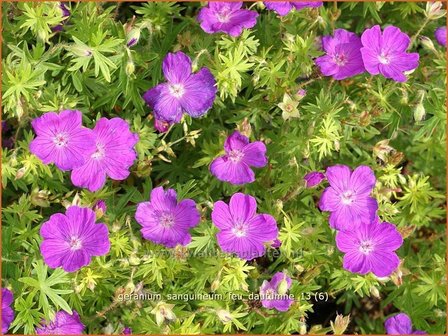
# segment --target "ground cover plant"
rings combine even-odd
[[[224,333],[281,334],[376,334],[445,333],[446,309],[445,235],[446,153],[446,12],[441,2],[203,2],[103,2],[3,2],[2,88],[2,334],[220,334]]]

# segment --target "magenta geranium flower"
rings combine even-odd
[[[10,307],[13,301],[13,296],[12,292],[8,289],[4,288],[2,288],[2,334],[6,334],[9,329],[10,325],[14,319],[14,312],[12,308]]]
[[[34,119],[31,124],[37,136],[30,144],[30,151],[40,159],[45,164],[54,163],[60,170],[70,170],[84,164],[85,160],[85,155],[91,154],[95,151],[94,136],[92,131],[82,126],[82,112],[75,110],[65,110],[60,113],[48,112],[39,117]]]
[[[272,10],[274,10],[278,15],[283,16],[287,15],[292,9],[300,10],[304,8],[306,8],[319,7],[323,5],[323,2],[301,2],[275,1],[265,1],[263,2],[267,9]]]
[[[326,169],[326,176],[330,184],[323,192],[319,203],[319,208],[323,211],[331,211],[329,219],[330,226],[335,229],[345,229],[352,230],[360,221],[374,221],[378,207],[377,201],[371,197],[371,193],[375,185],[376,181],[373,171],[368,166],[359,166],[352,173],[349,167],[342,165],[335,165]]]
[[[447,37],[446,30],[447,29],[446,26],[443,26],[436,29],[434,34],[437,41],[441,46],[446,46]]]
[[[243,2],[225,2],[209,1],[207,7],[202,8],[199,13],[197,18],[200,23],[201,28],[207,33],[212,34],[212,33],[223,32],[235,37],[240,35],[245,27],[248,29],[255,26],[258,15],[256,11],[241,9]]]
[[[390,78],[398,82],[405,82],[407,79],[403,72],[416,69],[419,64],[419,53],[406,53],[410,43],[410,39],[408,35],[404,33],[398,28],[390,25],[381,32],[381,26],[377,25],[369,29],[365,30],[361,37],[362,46],[361,52],[365,68],[372,75],[382,74],[385,78]]]
[[[354,229],[343,231],[339,231],[336,236],[336,244],[339,250],[344,253],[343,265],[344,269],[354,273],[365,274],[371,272],[379,277],[385,277],[390,275],[399,265],[400,261],[395,251],[402,245],[403,241],[402,237],[394,225],[386,222],[380,223],[378,218],[372,222],[364,220]]]
[[[65,214],[58,213],[51,216],[49,220],[42,225],[40,232],[43,240],[40,246],[40,250],[44,260],[47,265],[52,268],[62,267],[67,272],[72,272],[76,271],[90,263],[93,256],[101,256],[107,254],[110,248],[109,234],[107,226],[102,223],[95,224],[95,212],[89,208],[83,208],[76,206],[72,206],[67,209]]]
[[[407,314],[403,313],[396,314],[398,315],[390,317],[386,320],[384,325],[386,330],[386,333],[392,335],[399,335],[420,334],[428,334],[424,331],[418,330],[413,331],[412,324],[411,320]]]
[[[286,291],[291,287],[292,281],[288,276],[282,272],[277,272],[272,278],[269,282],[265,280],[262,284],[260,288],[260,292],[261,302],[263,307],[269,309],[276,309],[283,312],[288,310],[294,301],[294,300],[290,298]]]
[[[362,48],[361,39],[356,34],[342,29],[336,29],[334,32],[334,36],[324,36],[322,39],[322,46],[327,55],[316,58],[315,62],[319,67],[323,75],[332,77],[337,80],[341,80],[347,78],[363,73],[365,69],[360,49]]]
[[[164,191],[163,187],[157,187],[151,191],[150,202],[143,202],[138,204],[135,216],[136,220],[142,227],[141,232],[144,238],[158,244],[161,244],[169,248],[173,248],[179,244],[186,246],[191,240],[191,236],[189,230],[197,225],[200,221],[200,215],[196,207],[196,203],[190,199],[184,199],[178,203],[176,191],[172,189]]]
[[[47,335],[79,335],[83,333],[85,327],[81,321],[79,315],[74,309],[72,315],[64,311],[59,311],[55,314],[54,321],[43,323],[41,327],[35,329],[36,334]]]
[[[262,141],[256,141],[250,144],[248,138],[237,131],[236,131],[227,138],[224,144],[225,155],[217,158],[211,163],[210,170],[213,175],[220,180],[234,184],[243,184],[255,181],[255,175],[251,167],[255,167],[259,168],[263,167],[267,164],[266,147]]]
[[[278,235],[278,230],[276,221],[271,215],[265,214],[256,214],[257,207],[256,200],[253,196],[237,193],[231,197],[229,205],[221,201],[216,202],[211,215],[213,223],[220,231],[217,235],[217,240],[219,245],[224,252],[230,253],[234,253],[241,259],[249,260],[265,255],[265,244],[276,239]]]
[[[96,146],[96,150],[92,153],[85,155],[85,163],[79,167],[72,170],[71,177],[72,183],[77,186],[87,188],[91,191],[96,191],[103,187],[106,181],[106,175],[115,180],[123,180],[127,178],[130,173],[129,169],[133,164],[137,156],[134,147],[138,140],[138,136],[130,131],[128,123],[124,120],[120,118],[114,118],[110,119],[102,118],[97,122],[93,131],[95,137],[93,142]]]
[[[209,69],[203,68],[196,73],[192,73],[191,59],[181,51],[167,54],[163,62],[163,72],[167,82],[160,84],[144,93],[143,98],[149,107],[153,110],[155,117],[159,122],[164,121],[170,123],[176,123],[180,121],[184,112],[195,118],[203,116],[212,107],[216,93],[215,80]]]
[[[63,29],[63,27],[68,20],[71,14],[69,9],[65,4],[61,2],[59,5],[62,15],[65,18],[59,25],[52,27],[52,31],[62,31]]]
[[[304,176],[305,184],[306,184],[306,188],[311,188],[320,184],[325,178],[325,174],[324,174],[320,172],[314,171],[308,173]]]

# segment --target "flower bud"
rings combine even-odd
[[[21,179],[25,174],[26,170],[26,167],[24,167],[20,168],[19,170],[17,170],[15,178],[15,180]]]
[[[277,288],[277,291],[279,295],[283,295],[287,293],[288,289],[288,284],[285,278],[283,279],[282,279]]]
[[[219,279],[216,279],[212,282],[211,287],[211,291],[214,292],[220,287],[220,283]]]
[[[379,291],[375,286],[371,286],[370,291],[371,295],[376,298],[379,299],[381,298]]]
[[[421,36],[419,39],[420,42],[424,49],[434,52],[436,51],[434,44],[431,39],[425,36]]]
[[[423,104],[422,103],[418,103],[414,109],[414,120],[417,122],[419,122],[423,120],[426,114],[426,111]]]
[[[341,315],[337,314],[337,315],[334,322],[332,320],[330,323],[333,334],[338,335],[343,335],[348,326],[350,322],[350,315],[343,317],[345,316]]]
[[[98,219],[99,219],[103,216],[107,209],[106,202],[105,204],[104,200],[98,200],[93,209],[95,212],[97,220]]]
[[[130,59],[129,59],[126,64],[125,71],[126,75],[128,76],[132,75],[135,71],[135,66],[134,62]]]
[[[443,8],[443,3],[439,1],[434,1],[436,2],[427,2],[426,5],[425,16],[430,20],[436,20],[442,17],[446,14],[446,12]]]
[[[140,28],[135,28],[130,30],[126,37],[127,37],[127,41],[126,45],[130,48],[134,46],[138,43],[140,36]]]
[[[226,310],[220,309],[216,311],[216,313],[220,321],[225,324],[226,323],[230,322],[232,320],[232,316],[230,312]]]

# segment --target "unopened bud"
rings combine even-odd
[[[425,36],[421,36],[419,39],[422,46],[427,50],[434,52],[436,51],[433,41],[429,38]]]
[[[126,75],[130,76],[131,75],[135,72],[135,65],[133,61],[132,60],[128,60],[128,63],[127,61],[125,69]]]
[[[371,292],[372,296],[378,299],[382,298],[381,297],[378,289],[374,286],[373,285],[370,289],[370,294]]]
[[[216,313],[220,321],[225,324],[231,321],[232,321],[232,316],[230,312],[226,310],[220,309],[216,311]]]
[[[285,278],[280,282],[280,283],[277,288],[277,291],[279,295],[283,295],[287,293],[288,289],[288,283]]]
[[[131,29],[127,35],[127,44],[126,44],[129,48],[134,46],[138,43],[140,36],[140,29],[138,28],[133,28],[135,29]]]
[[[436,20],[442,17],[446,14],[446,12],[443,8],[443,3],[439,1],[434,1],[436,2],[428,2],[426,3],[426,7],[425,14],[428,19],[432,20]]]
[[[424,106],[423,103],[418,103],[414,109],[414,120],[417,122],[419,122],[423,120],[426,114],[426,111]]]
[[[18,169],[16,173],[15,180],[21,179],[25,174],[26,170],[26,169],[27,168],[24,167],[20,168],[19,171]]]

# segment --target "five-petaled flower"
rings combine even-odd
[[[257,141],[250,143],[248,138],[237,131],[236,131],[227,138],[224,144],[224,147],[226,154],[217,158],[211,163],[210,168],[211,173],[217,178],[222,181],[228,182],[236,185],[250,183],[255,181],[255,175],[251,167],[255,167],[259,168],[263,167],[267,164],[266,151],[266,147],[263,142]]]
[[[128,123],[122,119],[117,117],[112,119],[102,118],[97,122],[93,131],[95,138],[93,142],[97,149],[92,153],[85,154],[85,163],[81,166],[74,169],[71,174],[72,183],[77,186],[88,188],[91,192],[96,191],[103,187],[106,181],[106,175],[115,180],[123,180],[127,178],[130,173],[129,169],[133,164],[137,156],[134,147],[139,140],[138,136],[130,131]]]
[[[52,215],[49,220],[42,224],[40,231],[43,240],[40,246],[41,253],[46,264],[52,268],[62,267],[67,272],[75,272],[84,266],[89,265],[93,256],[102,256],[108,254],[110,247],[109,234],[107,226],[102,223],[95,224],[96,217],[94,211],[89,208],[84,208],[76,206],[71,206],[67,209],[65,214],[59,213]]]
[[[336,165],[328,167],[325,174],[330,184],[324,191],[321,196],[319,203],[319,208],[323,211],[330,211],[329,223],[332,228],[339,229],[346,229],[351,230],[359,223],[366,220],[374,221],[378,207],[377,201],[371,197],[371,193],[375,185],[376,181],[374,173],[369,166],[359,166],[352,173],[349,167],[342,165]]]
[[[288,14],[292,9],[300,10],[304,8],[314,8],[319,7],[323,5],[323,2],[319,2],[317,1],[313,2],[291,1],[265,1],[263,2],[267,9],[272,10],[273,10],[280,16],[284,16]]]
[[[354,76],[365,72],[363,61],[360,49],[362,47],[361,40],[356,34],[343,29],[336,29],[333,36],[324,36],[322,39],[322,47],[327,54],[316,59],[315,62],[319,67],[323,75],[328,76],[332,76],[335,80],[340,80]]]
[[[39,117],[34,119],[31,124],[37,136],[30,144],[30,151],[38,157],[45,164],[54,163],[60,170],[70,170],[85,164],[85,156],[91,154],[95,151],[95,144],[93,131],[82,126],[82,112],[75,110],[64,110],[58,114],[53,112],[46,113]]]
[[[221,230],[217,234],[217,240],[219,245],[224,252],[231,253],[235,253],[240,259],[250,260],[265,255],[265,243],[272,241],[277,239],[278,233],[277,223],[271,215],[265,214],[256,214],[257,207],[256,200],[253,196],[237,193],[232,196],[228,205],[222,201],[215,202],[211,216],[213,224]]]
[[[362,46],[361,50],[362,57],[366,70],[373,75],[382,74],[385,78],[390,78],[398,82],[405,82],[407,79],[404,72],[416,69],[419,64],[419,53],[406,53],[410,43],[410,39],[408,35],[404,33],[398,28],[394,26],[387,26],[382,33],[380,26],[378,25],[364,31],[361,37]]]
[[[191,236],[189,230],[197,225],[200,221],[200,215],[196,207],[196,203],[190,199],[185,199],[179,202],[177,200],[177,195],[174,189],[169,189],[165,192],[163,187],[157,187],[151,191],[150,202],[143,202],[138,204],[135,216],[136,220],[142,227],[141,232],[144,238],[158,244],[161,244],[169,248],[172,248],[179,244],[186,245],[191,241]]]
[[[162,67],[167,83],[162,83],[144,93],[143,98],[149,107],[153,109],[154,116],[158,122],[179,123],[184,112],[195,118],[203,116],[212,107],[216,93],[215,80],[212,74],[208,68],[202,68],[196,73],[192,73],[192,68],[191,59],[180,51],[175,53],[168,53],[164,60]]]
[[[424,331],[418,330],[413,331],[412,326],[412,322],[408,315],[404,313],[400,313],[396,315],[388,318],[385,322],[385,327],[387,334],[394,335],[401,335],[418,334],[422,335],[423,334],[428,334]]]
[[[52,321],[42,323],[41,327],[36,328],[35,333],[41,335],[79,335],[83,333],[85,327],[81,321],[77,311],[74,310],[72,314],[64,311],[58,311]]]
[[[404,240],[394,225],[386,222],[380,223],[378,218],[371,222],[368,220],[364,220],[353,229],[338,232],[336,236],[336,244],[339,250],[344,253],[343,264],[344,269],[354,273],[358,273],[363,275],[371,272],[378,277],[387,277],[399,267],[400,260],[395,252],[402,244]]]
[[[240,35],[244,28],[251,28],[255,26],[258,15],[258,13],[251,10],[241,9],[243,2],[225,2],[209,1],[207,7],[202,8],[197,18],[200,23],[201,28],[206,32],[210,34],[219,32],[223,32],[235,37]]]

